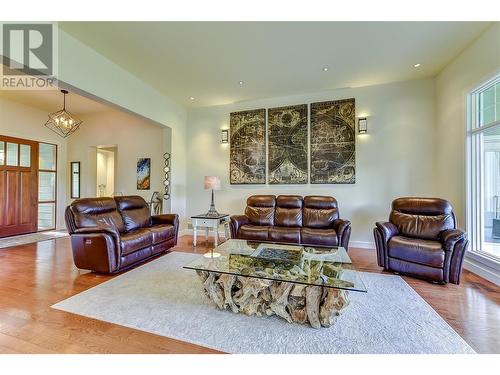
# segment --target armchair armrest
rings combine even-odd
[[[396,226],[390,222],[376,222],[376,227],[380,230],[382,235],[383,235],[384,242],[387,243],[393,236],[398,235],[399,232]]]
[[[159,215],[155,215],[151,217],[151,221],[152,225],[163,224],[169,224],[178,227],[179,220],[177,214],[163,214]]]
[[[452,229],[448,230],[445,230],[440,233],[440,239],[443,245],[443,248],[447,251],[453,251],[454,248],[456,244],[457,243],[462,240],[465,239],[465,234],[462,230],[456,229]]]
[[[249,224],[250,222],[247,216],[243,215],[234,215],[230,217],[230,222],[231,238],[237,238],[237,234],[239,229],[242,225]]]

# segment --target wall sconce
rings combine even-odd
[[[229,130],[227,129],[225,129],[221,131],[221,143],[224,144],[229,143]]]
[[[358,133],[361,134],[366,134],[367,132],[367,118],[365,117],[363,118],[358,118]]]

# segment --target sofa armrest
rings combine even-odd
[[[115,228],[106,226],[98,227],[78,228],[71,234],[71,238],[73,257],[75,265],[79,268],[105,273],[113,273],[119,271],[120,267],[120,234]]]
[[[151,221],[152,225],[163,224],[169,224],[178,227],[179,223],[178,215],[176,214],[161,214],[159,215],[155,215],[151,217]]]
[[[456,229],[452,229],[448,230],[445,230],[440,233],[440,239],[442,244],[445,251],[453,251],[454,248],[456,244],[460,241],[465,239],[465,234],[462,230]]]
[[[234,215],[230,217],[230,222],[231,238],[235,239],[236,237],[237,239],[237,234],[240,227],[246,224],[249,224],[250,222],[247,216],[243,215]]]
[[[348,248],[350,235],[351,231],[351,226],[350,228],[351,223],[349,220],[337,219],[333,221],[333,227],[337,233],[339,247],[340,246],[344,247],[347,251]]]
[[[116,241],[117,245],[119,243],[120,239],[120,235],[117,229],[113,227],[109,226],[95,226],[97,227],[93,227],[79,228],[74,231],[73,234],[108,234],[112,236]]]
[[[383,237],[384,243],[388,243],[391,238],[399,234],[399,232],[396,226],[390,222],[376,222],[376,227],[380,230]]]

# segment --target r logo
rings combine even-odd
[[[3,41],[3,64],[10,69],[4,69],[4,75],[18,75],[22,73],[33,76],[48,76],[53,75],[53,24],[2,24]]]

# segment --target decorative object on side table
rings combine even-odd
[[[220,190],[221,186],[220,180],[218,177],[214,176],[205,176],[204,181],[204,186],[205,190],[211,190],[211,202],[209,210],[206,214],[206,216],[211,217],[217,217],[220,215],[217,211],[215,207],[214,200],[214,190]]]

